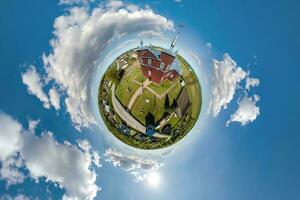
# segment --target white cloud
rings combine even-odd
[[[119,167],[133,175],[135,177],[135,181],[140,181],[144,180],[147,175],[150,171],[158,170],[163,164],[158,162],[154,160],[141,158],[136,156],[123,154],[120,152],[113,150],[109,148],[104,155],[107,157],[106,161],[112,163],[114,167]]]
[[[40,122],[40,120],[35,120],[29,119],[28,124],[28,130],[32,133],[34,133],[36,128]]]
[[[250,72],[246,73],[242,68],[238,66],[234,60],[227,54],[224,54],[223,60],[219,61],[213,60],[213,66],[214,70],[213,73],[212,96],[210,103],[210,109],[214,116],[218,115],[222,108],[226,109],[229,103],[233,100],[236,89],[240,88],[245,91],[245,96],[241,99],[238,100],[238,108],[235,113],[231,114],[230,119],[226,123],[226,127],[232,122],[239,122],[243,126],[249,123],[254,121],[260,113],[259,107],[255,104],[259,101],[259,95],[254,95],[249,97],[248,93],[251,87],[259,86],[260,82],[260,79],[250,77]]]
[[[197,62],[200,67],[202,64],[200,57],[195,53],[193,51],[189,51],[189,53],[191,56],[196,62],[196,64]]]
[[[129,4],[128,6],[127,4],[127,9],[132,12],[134,12],[138,11],[139,7],[137,5],[133,4]]]
[[[207,43],[206,46],[211,49],[212,47],[212,43]]]
[[[215,117],[218,115],[222,108],[226,109],[228,104],[231,102],[234,96],[235,92],[238,87],[240,82],[245,78],[247,74],[246,73],[241,67],[237,66],[236,62],[227,54],[224,54],[223,59],[222,61],[213,60],[213,74],[212,93],[211,106],[212,112]]]
[[[90,144],[87,140],[78,140],[77,142],[79,147],[84,151],[86,152],[90,152],[90,151],[92,148]],[[98,153],[99,152],[93,151],[91,157],[93,163],[98,167],[100,167],[101,166],[100,161],[100,157]]]
[[[37,72],[34,66],[30,66],[27,70],[26,72],[21,75],[23,83],[27,86],[27,89],[30,94],[35,95],[42,103],[43,101],[43,106],[48,109],[50,108],[49,100],[47,95],[44,92],[42,88],[43,86],[40,76]]]
[[[8,158],[2,162],[2,166],[0,169],[0,179],[5,180],[6,180],[6,184],[9,186],[10,185],[18,184],[23,182],[25,178],[25,176],[19,169],[23,166],[23,162],[21,158],[19,156],[15,155]]]
[[[1,126],[0,133],[0,160],[2,164],[0,171],[0,179],[4,179],[7,181],[7,185],[15,184],[23,182],[25,176],[17,169],[22,166],[22,164],[17,154],[17,153],[22,147],[22,138],[20,134],[22,127],[19,123],[13,120],[8,116],[0,112],[0,128]]]
[[[101,158],[99,154],[97,153],[99,152],[94,151],[92,154],[93,161],[92,159],[93,163],[98,167],[99,167],[103,166],[100,164],[100,158]]]
[[[259,86],[260,82],[260,80],[256,78],[247,77],[246,80],[246,84],[245,89],[249,91],[251,87],[255,87]]]
[[[259,101],[260,97],[256,95],[255,95],[252,97],[248,97],[248,94],[246,94],[238,103],[238,107],[237,111],[233,114],[231,116],[230,120],[228,120],[226,124],[227,126],[232,122],[239,122],[243,126],[249,123],[254,121],[260,113],[260,111],[259,107],[255,104]]]
[[[96,0],[60,0],[59,3],[59,4],[66,5],[70,5],[81,4],[86,5],[91,2],[93,2]]]
[[[117,9],[125,5],[124,4],[122,1],[118,0],[110,0],[107,2],[107,6],[114,9]]]
[[[96,179],[96,173],[89,168],[92,162],[92,156],[88,150],[81,151],[77,147],[70,145],[57,143],[53,138],[51,134],[43,134],[40,138],[30,134],[26,134],[24,138],[25,144],[21,153],[29,170],[32,177],[38,179],[41,177],[46,177],[47,181],[57,182],[62,187],[66,189],[65,197],[83,199],[93,199],[96,195],[99,188],[95,183]]]
[[[55,109],[58,110],[60,109],[60,97],[58,91],[57,92],[56,88],[51,88],[49,91],[50,102]]]
[[[93,162],[94,163],[99,166],[99,157],[95,158],[98,153],[91,151],[91,147],[87,141],[78,141],[78,145],[72,145],[67,142],[63,144],[57,142],[53,137],[51,132],[43,132],[40,137],[34,136],[34,129],[38,122],[29,121],[29,131],[25,130],[21,124],[6,114],[2,113],[0,115],[0,161],[2,164],[0,178],[6,180],[9,184],[14,184],[22,182],[24,178],[20,174],[19,168],[24,165],[29,171],[31,177],[37,180],[40,178],[45,177],[47,182],[48,181],[54,182],[66,190],[65,199],[93,199],[96,195],[100,188],[95,184],[96,178],[96,174],[92,167]]]
[[[10,195],[6,194],[5,194],[1,196],[0,199],[1,200],[30,200],[31,198],[26,196],[22,194],[18,194],[15,196],[14,197]]]
[[[138,37],[141,38],[152,38],[150,39],[156,38],[161,40],[168,41],[168,37],[167,39],[163,33],[150,30],[147,31],[143,31],[138,34]]]
[[[22,135],[20,135],[20,131],[21,132],[23,127],[18,122],[14,120],[9,116],[1,112],[0,113],[0,128],[1,126],[0,133],[0,160],[6,160],[13,155],[22,148]]]
[[[125,6],[120,9],[113,8],[106,6],[99,6],[90,11],[84,7],[75,7],[68,9],[67,13],[57,18],[54,24],[54,37],[51,42],[52,51],[47,55],[42,56],[47,75],[50,80],[54,80],[56,84],[60,87],[61,91],[66,93],[66,97],[65,102],[67,109],[76,128],[88,127],[91,124],[95,123],[95,119],[89,108],[89,81],[97,64],[97,60],[106,47],[110,44],[113,39],[128,34],[146,31],[153,31],[157,33],[161,33],[168,30],[173,30],[173,23],[164,17],[154,13],[149,9],[133,9],[132,5],[128,8]]]
[[[196,67],[204,67],[202,66],[202,62],[199,56],[199,55],[192,51],[189,51],[189,55],[191,56],[192,60],[194,60],[195,63],[199,65]],[[202,73],[204,74],[202,74],[205,84],[208,84],[208,80],[206,75],[203,70],[205,69],[203,68]]]
[[[183,2],[181,1],[183,0],[174,0],[174,2],[179,3]]]
[[[25,195],[19,194],[18,194],[15,198],[14,196],[14,200],[28,200],[31,198],[26,196]]]

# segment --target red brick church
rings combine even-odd
[[[141,44],[140,49],[137,50],[138,57],[142,70],[144,76],[157,84],[159,84],[163,81],[167,79],[171,81],[175,79],[179,76],[180,76],[178,71],[176,71],[174,67],[171,68],[173,62],[175,58],[175,57],[172,53],[179,35],[180,31],[183,27],[183,25],[179,25],[179,29],[172,42],[169,53],[166,51],[158,51],[153,48],[143,48],[143,43],[141,40]]]
[[[179,73],[174,69],[170,69],[171,66],[175,58],[175,56],[165,52],[159,52],[155,50],[151,50],[148,48],[138,49],[137,52],[139,61],[142,68],[142,71],[145,77],[154,82],[157,84],[159,84],[163,81],[167,79],[171,81],[175,79],[179,76]]]

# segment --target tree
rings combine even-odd
[[[111,81],[115,84],[118,85],[120,81],[119,72],[115,67],[111,67],[107,72],[106,74],[106,78]]]
[[[164,107],[166,108],[164,109],[169,109],[170,101],[169,103],[169,98],[168,94],[166,94],[165,103]]]

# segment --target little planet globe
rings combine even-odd
[[[202,103],[201,89],[200,84],[195,73],[187,61],[176,52],[171,49],[167,50],[156,46],[144,46],[142,44],[138,47],[128,51],[116,58],[104,74],[99,87],[98,100],[99,108],[103,121],[112,134],[121,141],[132,147],[140,149],[153,150],[167,147],[174,144],[186,136],[193,127],[199,116]]]

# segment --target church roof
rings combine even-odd
[[[175,59],[169,69],[170,70],[174,70],[178,72],[180,74],[182,74],[182,67],[180,65],[179,61],[176,59]]]

